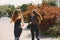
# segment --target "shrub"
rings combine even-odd
[[[20,7],[22,11],[26,11],[27,10],[27,6],[28,5],[24,4]]]

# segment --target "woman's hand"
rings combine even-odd
[[[21,21],[21,26],[24,27],[24,22],[22,18]]]
[[[21,26],[24,27],[24,23],[22,23]]]

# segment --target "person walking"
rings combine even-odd
[[[15,39],[13,40],[19,40],[19,38],[22,32],[22,28],[24,25],[23,16],[20,9],[17,9],[13,11],[12,18],[11,22],[14,22],[14,33]]]
[[[33,12],[34,16],[31,17],[30,26],[32,38],[32,40],[34,40],[34,36],[36,35],[37,40],[41,40],[39,38],[39,30],[38,26],[41,24],[42,16],[39,14],[34,10]],[[36,33],[35,35],[33,34]]]

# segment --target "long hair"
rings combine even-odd
[[[16,22],[17,19],[15,18],[19,17],[20,13],[21,15],[21,10],[17,9],[13,11],[12,17],[12,21],[15,22]]]
[[[41,24],[42,18],[42,17],[38,12],[34,11],[33,11],[35,23],[39,25]]]

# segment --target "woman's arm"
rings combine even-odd
[[[24,26],[24,22],[22,17],[21,19],[21,24],[22,28]]]
[[[40,16],[41,20],[43,20],[41,14]]]
[[[39,25],[40,25],[42,20],[43,20],[42,15],[37,12],[37,16]]]
[[[24,20],[22,12],[21,13],[21,25],[23,28],[24,24]]]

